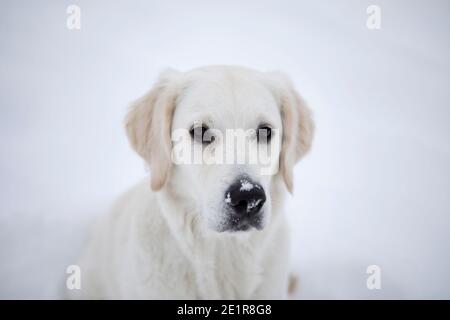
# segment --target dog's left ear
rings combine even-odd
[[[136,152],[148,163],[151,173],[151,188],[156,191],[163,187],[168,178],[171,165],[171,139],[170,135],[172,118],[175,107],[178,94],[177,92],[176,79],[179,72],[172,70],[167,70],[161,74],[157,82],[149,92],[132,104],[125,120],[126,131],[131,145]]]
[[[279,101],[283,127],[282,146],[280,156],[280,166],[279,168],[288,190],[291,194],[293,191],[293,166],[310,150],[314,134],[314,124],[311,112],[298,93],[293,87],[291,82],[288,77],[283,74],[276,72],[271,72],[269,76]]]

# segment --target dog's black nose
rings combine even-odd
[[[240,178],[229,187],[225,194],[225,201],[233,210],[237,214],[241,216],[250,216],[258,213],[264,204],[266,200],[265,192],[262,186],[254,182],[247,178]]]

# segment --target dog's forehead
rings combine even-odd
[[[254,126],[256,122],[274,122],[275,127],[280,122],[279,107],[275,97],[269,86],[265,83],[258,74],[235,72],[226,71],[228,72],[207,72],[191,75],[178,100],[176,114],[188,121],[208,121],[217,126],[234,127],[245,127]]]

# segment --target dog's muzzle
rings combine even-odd
[[[253,227],[257,229],[262,229],[262,224],[263,212],[262,208],[266,200],[265,192],[262,186],[254,182],[246,176],[242,176],[237,179],[228,189],[225,193],[225,201],[229,216],[227,217],[228,221],[226,230],[235,231],[245,231]]]

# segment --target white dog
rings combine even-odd
[[[276,72],[260,72],[235,66],[209,66],[187,72],[165,71],[149,92],[133,104],[126,119],[126,130],[132,146],[150,167],[151,179],[137,185],[119,199],[112,211],[96,228],[89,245],[80,262],[82,284],[78,294],[83,298],[172,299],[279,299],[287,297],[289,256],[289,243],[288,228],[282,208],[284,194],[293,188],[292,166],[310,149],[314,128],[309,111],[286,77]],[[279,170],[265,174],[260,163],[208,163],[194,164],[181,161],[174,153],[174,132],[186,133],[176,146],[207,158],[225,145],[224,132],[230,129],[241,129],[250,134],[245,136],[250,145],[260,147],[278,139],[282,143],[271,145],[271,156]],[[237,150],[246,156],[251,151]]]

